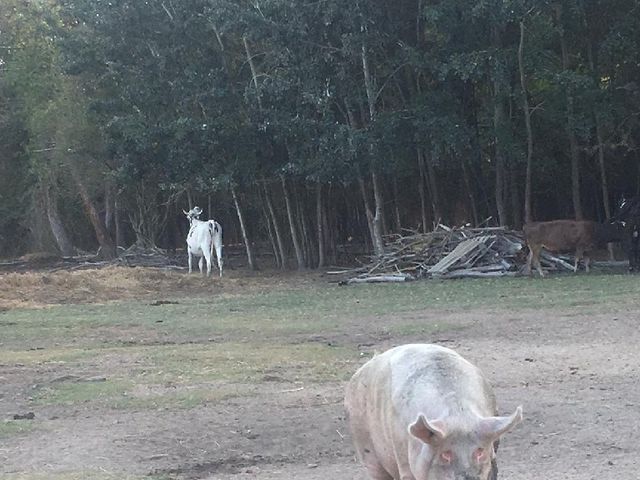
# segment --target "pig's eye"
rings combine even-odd
[[[478,448],[474,450],[473,455],[473,460],[477,463],[483,463],[487,460],[488,456],[488,451],[482,448]]]
[[[452,451],[444,451],[439,454],[440,461],[444,464],[450,464],[453,458],[453,454]]]

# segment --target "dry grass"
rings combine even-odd
[[[14,273],[0,273],[0,310],[19,308],[40,308],[53,305],[102,303],[135,299],[147,299],[151,297],[176,298],[210,295],[244,293],[263,290],[279,286],[296,289],[318,281],[318,276],[311,274],[304,275],[279,273],[275,278],[270,271],[255,273],[228,271],[223,279],[218,278],[215,271],[211,278],[202,278],[199,273],[188,274],[184,271],[168,270],[157,268],[110,266],[101,269],[18,272]]]
[[[183,273],[147,268],[135,268],[114,266],[100,269],[69,271],[10,273],[0,275],[0,307],[11,308],[31,308],[57,304],[76,303],[100,303],[110,301],[145,297],[161,293],[169,295],[188,290],[195,293],[214,292],[221,287],[214,280],[205,281],[197,275],[188,276]]]

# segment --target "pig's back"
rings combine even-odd
[[[495,414],[495,400],[491,388],[480,370],[453,350],[438,345],[428,344],[410,344],[391,349],[383,355],[390,354],[388,359],[390,375],[389,387],[393,405],[397,412],[401,412],[405,421],[414,421],[418,413],[424,413],[429,418],[437,418],[454,415],[463,410],[472,411],[479,415],[488,416]]]

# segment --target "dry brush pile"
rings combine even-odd
[[[513,276],[525,271],[527,254],[526,243],[521,232],[501,227],[472,228],[464,227],[451,228],[440,224],[434,231],[425,233],[410,231],[403,235],[395,234],[386,237],[385,254],[378,257],[370,257],[367,263],[353,269],[335,270],[327,273],[346,277],[340,284],[388,282],[401,282],[425,278],[449,278]],[[567,270],[573,267],[564,259],[543,251],[541,258],[542,265],[552,270]]]

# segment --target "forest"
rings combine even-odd
[[[381,255],[386,234],[431,230],[437,225],[500,225],[519,230],[526,221],[566,218],[608,220],[622,195],[636,195],[640,188],[640,0],[632,0],[154,0],[0,0],[0,258],[42,251],[68,256],[97,250],[107,260],[128,247],[182,249],[189,223],[182,212],[197,205],[224,227],[224,245],[241,245],[251,269],[258,251],[269,252],[277,268],[318,268],[335,263],[346,246]]]

